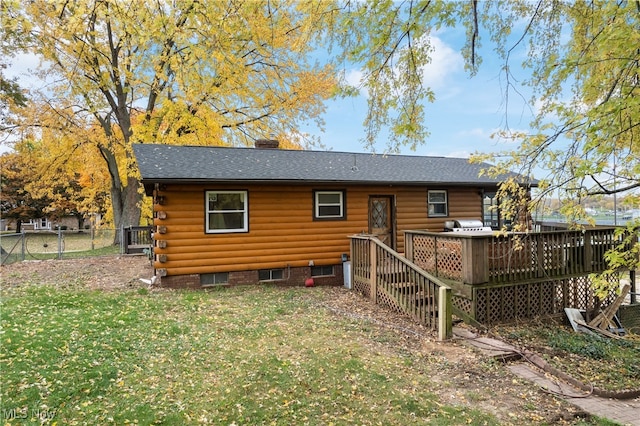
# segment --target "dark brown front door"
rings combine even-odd
[[[395,239],[393,223],[393,196],[369,196],[369,233],[375,235],[385,244],[395,249]]]

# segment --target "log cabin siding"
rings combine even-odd
[[[392,195],[395,201],[396,248],[402,252],[404,245],[404,231],[410,229],[443,230],[445,220],[453,218],[481,218],[482,210],[480,190],[476,188],[432,188],[448,190],[449,216],[444,218],[427,218],[427,188],[360,185],[290,185],[258,184],[236,185],[211,184],[207,185],[163,185],[162,191],[155,189],[154,197],[163,196],[163,204],[154,204],[156,231],[154,237],[157,241],[164,240],[167,246],[161,249],[156,243],[154,267],[166,270],[167,275],[182,275],[267,269],[308,267],[311,260],[316,266],[341,264],[342,253],[349,253],[349,235],[368,231],[368,201],[370,195]],[[246,190],[248,194],[248,232],[239,232],[207,234],[205,228],[205,193],[210,190]],[[327,220],[314,220],[314,190],[345,190],[345,219]]]

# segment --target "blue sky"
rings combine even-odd
[[[523,99],[514,92],[510,93],[508,109],[504,99],[505,82],[500,70],[501,61],[491,49],[489,40],[485,41],[486,46],[481,50],[482,62],[478,73],[472,78],[464,69],[464,62],[459,50],[465,42],[464,30],[460,28],[441,31],[430,36],[435,49],[432,63],[427,66],[424,72],[426,82],[435,92],[436,102],[426,104],[426,124],[431,136],[413,152],[409,147],[401,147],[401,154],[466,157],[475,152],[493,152],[505,149],[509,142],[491,138],[492,134],[508,125],[511,130],[527,131],[533,113],[526,103],[529,99],[529,94]],[[325,116],[326,126],[324,134],[309,128],[309,132],[320,136],[322,143],[329,149],[337,151],[360,152],[367,151],[362,141],[365,134],[362,125],[367,109],[365,93],[356,98],[342,99],[328,102]],[[387,144],[382,136],[375,146],[375,152],[385,152]],[[357,69],[346,70],[347,75],[356,83],[360,75]],[[512,68],[520,70],[520,59],[513,58]]]
[[[485,46],[479,51],[483,61],[476,76],[472,77],[464,70],[464,62],[460,50],[465,41],[464,28],[454,28],[440,31],[430,36],[434,47],[433,60],[424,70],[425,81],[435,92],[436,102],[426,104],[426,124],[431,136],[413,151],[407,147],[401,147],[400,154],[466,157],[475,152],[495,152],[507,148],[507,141],[491,138],[492,134],[508,124],[510,129],[527,131],[532,115],[524,100],[511,93],[507,111],[504,99],[505,82],[500,70],[501,61],[491,49],[489,40],[484,40]],[[328,101],[324,119],[326,123],[324,134],[314,127],[301,129],[320,137],[323,146],[334,151],[367,152],[362,140],[365,136],[363,125],[367,107],[365,93],[358,97]],[[24,85],[34,84],[26,75],[29,69],[35,69],[39,63],[34,56],[21,56],[14,59],[12,66],[6,73],[9,77],[18,76]],[[357,68],[344,70],[351,82],[357,83],[361,73]],[[387,150],[387,141],[382,135],[374,148],[375,152],[382,153]],[[514,57],[512,65],[514,69],[520,69],[520,59]]]

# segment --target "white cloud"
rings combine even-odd
[[[430,45],[432,49],[431,55],[431,62],[422,67],[422,72],[424,84],[430,87],[435,91],[443,89],[450,89],[449,85],[453,75],[464,70],[464,62],[461,54],[438,37],[433,35],[427,37],[424,41]]]
[[[495,145],[500,144],[497,140],[492,138],[492,135],[500,129],[491,129],[480,127],[474,127],[458,131],[453,134],[453,139],[456,141],[462,141],[466,144],[470,144],[480,149],[484,146],[495,144]]]
[[[437,36],[431,35],[424,38],[421,42],[428,43],[431,48],[430,58],[430,62],[422,66],[421,70],[424,85],[435,91],[446,91],[443,96],[450,97],[460,92],[460,88],[451,84],[455,75],[464,70],[464,62],[461,54],[454,49]],[[359,89],[362,96],[368,99],[368,92],[364,86],[365,74],[362,69],[351,69],[345,71],[344,79],[350,85]]]
[[[428,156],[437,157],[462,158],[468,158],[471,156],[471,152],[466,149],[457,149],[448,151],[445,149],[432,149],[435,147],[427,145],[426,149],[411,153],[412,154],[406,153],[412,155]]]
[[[469,158],[471,154],[472,153],[467,150],[460,150],[456,151],[453,151],[448,153],[444,155],[444,157],[461,158]]]
[[[366,98],[370,97],[368,91],[364,85],[364,81],[365,77],[364,72],[360,69],[349,69],[345,74],[344,78],[347,83],[351,86],[358,88],[360,95]]]
[[[42,85],[42,80],[35,76],[34,72],[40,66],[40,58],[33,54],[20,54],[8,59],[9,65],[4,72],[6,77],[13,79],[15,77],[22,88],[29,88],[38,87]]]
[[[456,133],[456,136],[463,137],[490,137],[494,130],[490,131],[486,129],[475,127],[477,128],[466,129]]]
[[[363,79],[364,75],[362,71],[357,69],[350,69],[346,74],[345,78],[348,84],[352,85],[353,86],[358,87],[363,83]]]

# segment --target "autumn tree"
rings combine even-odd
[[[431,61],[430,33],[444,26],[464,26],[467,30],[467,44],[461,49],[471,76],[483,62],[478,53],[481,40],[489,39],[497,55],[503,60],[502,69],[506,98],[516,90],[511,70],[516,66],[525,66],[533,75],[525,84],[534,90],[530,105],[538,110],[529,134],[515,134],[506,129],[504,135],[521,140],[520,150],[494,155],[492,159],[509,158],[503,165],[517,169],[528,177],[534,168],[541,166],[550,173],[543,181],[545,188],[567,190],[573,200],[584,196],[627,192],[640,187],[638,153],[638,129],[640,121],[640,104],[638,100],[640,49],[634,48],[640,38],[640,2],[558,2],[517,0],[442,2],[408,0],[400,2],[383,1],[348,3],[337,38],[343,49],[342,59],[360,66],[364,74],[361,85],[369,94],[369,108],[366,122],[368,143],[375,143],[382,128],[389,127],[393,140],[392,146],[421,143],[428,134],[428,117],[424,116],[423,102],[435,100],[432,90],[423,84],[423,67]],[[514,61],[517,52],[526,58],[521,64]]]
[[[515,134],[506,128],[503,135],[519,140],[519,149],[490,156],[496,166],[490,173],[516,171],[526,177],[541,177],[540,197],[553,192],[563,197],[563,212],[577,219],[580,209],[574,201],[597,194],[638,194],[638,125],[640,116],[637,93],[638,48],[640,7],[637,1],[593,1],[561,2],[518,0],[435,2],[429,0],[305,2],[206,2],[190,1],[126,2],[115,0],[53,3],[35,0],[2,17],[28,32],[29,50],[43,57],[48,85],[36,98],[39,112],[28,117],[52,117],[52,123],[23,123],[57,127],[68,132],[84,131],[97,121],[105,137],[97,144],[110,174],[115,226],[137,223],[140,195],[130,152],[131,142],[202,143],[240,143],[272,134],[281,139],[292,139],[300,123],[320,116],[323,100],[332,93],[350,95],[360,88],[368,92],[368,111],[365,123],[367,144],[374,144],[386,128],[390,133],[389,148],[422,143],[429,136],[424,104],[436,100],[432,90],[424,84],[422,71],[432,58],[431,32],[445,26],[465,26],[468,40],[462,51],[471,76],[481,65],[480,42],[492,44],[503,63],[502,70],[507,102],[517,86],[510,70],[522,64],[533,76],[526,82],[534,92],[530,105],[539,112],[528,133]],[[327,41],[333,43],[338,62],[359,66],[364,76],[361,87],[335,86],[331,67],[311,63],[311,55]],[[521,207],[524,201],[532,208],[538,199],[528,200],[521,182],[505,182],[505,206]],[[516,65],[516,53],[526,60]]]
[[[442,2],[424,0],[348,2],[337,38],[343,49],[343,59],[361,67],[364,77],[361,86],[368,92],[367,143],[375,143],[383,127],[391,131],[391,150],[399,143],[412,145],[422,142],[428,133],[428,118],[424,113],[424,102],[435,100],[432,90],[423,84],[422,69],[431,59],[430,33],[443,26],[465,26],[468,40],[461,50],[471,76],[481,66],[480,43],[488,41],[502,61],[501,71],[507,108],[510,96],[521,96],[512,69],[521,65],[532,74],[524,84],[534,92],[529,104],[537,113],[528,133],[516,133],[507,127],[500,135],[520,142],[516,150],[476,156],[496,164],[488,173],[499,174],[513,170],[528,178],[540,178],[540,191],[530,200],[525,182],[507,181],[502,188],[503,207],[513,215],[522,214],[521,207],[526,204],[532,212],[541,198],[551,194],[561,197],[563,213],[575,223],[585,218],[581,202],[587,197],[617,194],[638,206],[640,182],[640,24],[640,1],[578,1],[574,2],[514,0]],[[611,265],[638,268],[638,244],[632,252],[623,247],[618,253],[610,253]],[[638,222],[629,225],[627,236],[637,240]],[[526,58],[518,64],[515,57]]]
[[[530,4],[528,19],[527,44],[528,59],[524,62],[532,71],[532,77],[528,83],[534,91],[533,103],[539,108],[530,134],[508,134],[521,141],[518,151],[509,153],[509,159],[502,163],[506,168],[525,163],[529,169],[536,167],[546,170],[549,175],[543,176],[546,192],[559,190],[565,199],[564,210],[573,217],[575,204],[585,197],[618,194],[632,194],[634,189],[640,188],[640,145],[639,141],[640,105],[638,97],[640,50],[632,47],[640,41],[640,2],[607,2],[543,3]],[[508,19],[514,19],[520,15],[507,15],[498,27],[505,28]]]
[[[534,97],[531,102],[539,108],[530,133],[503,132],[521,143],[516,151],[484,156],[496,162],[496,171],[519,168],[531,174],[535,170],[543,170],[541,190],[531,202],[531,209],[546,194],[557,194],[561,200],[561,212],[576,226],[589,219],[584,210],[584,201],[594,197],[617,195],[623,202],[637,205],[640,200],[640,51],[640,2],[581,2],[541,2],[530,4],[525,15],[516,10],[502,17],[497,28],[505,28],[512,19],[526,17],[528,22],[522,43],[526,40],[527,58],[524,65],[531,69],[532,76],[528,83],[533,89]],[[626,268],[638,269],[640,265],[638,243],[629,251],[628,246],[638,240],[639,221],[631,221],[624,232],[626,243],[608,254],[609,273]],[[509,50],[505,50],[505,68],[509,68]]]
[[[16,153],[6,153],[0,156],[0,189],[0,215],[2,218],[15,220],[16,224],[16,231],[21,232],[22,223],[28,220],[45,216],[44,210],[49,204],[49,200],[43,197],[35,197],[25,188],[32,180],[32,164],[29,164],[27,157]]]
[[[246,144],[255,138],[274,136],[282,140],[298,137],[298,125],[309,120],[319,120],[324,100],[334,91],[335,83],[331,67],[318,65],[310,59],[327,20],[332,18],[330,3],[288,1],[262,2],[246,1],[147,1],[97,0],[77,2],[55,2],[35,0],[22,3],[2,16],[2,24],[19,22],[29,41],[25,50],[36,54],[43,60],[39,75],[43,81],[42,89],[30,93],[35,113],[24,113],[23,128],[54,128],[70,137],[80,133],[79,143],[94,143],[108,169],[115,227],[137,225],[140,219],[141,192],[130,147],[132,143]],[[104,136],[97,141],[88,140],[83,136],[94,123],[98,124]]]
[[[9,125],[8,120],[8,111],[14,107],[22,107],[26,106],[27,99],[26,98],[15,78],[12,79],[5,76],[3,71],[7,66],[7,64],[0,62],[0,126],[4,128]]]
[[[80,229],[85,218],[95,213],[104,215],[108,210],[108,183],[109,177],[105,167],[92,158],[98,154],[94,147],[82,145],[76,149],[69,149],[67,145],[62,144],[54,152],[52,143],[26,139],[14,144],[14,150],[0,156],[1,171],[0,176],[0,212],[3,218],[16,219],[17,231],[20,232],[21,223],[26,220],[46,217],[53,220],[74,215],[78,220]]]
[[[104,137],[99,128],[93,128],[82,134],[76,131],[71,137],[65,133],[46,128],[41,133],[41,140],[15,143],[14,149],[17,154],[30,157],[31,174],[34,178],[24,186],[35,197],[49,200],[45,210],[49,218],[61,218],[67,216],[76,216],[81,230],[85,219],[95,214],[105,215],[110,212],[109,197],[110,178],[106,165],[101,160],[100,153],[95,143]]]
[[[27,99],[23,90],[18,83],[16,78],[10,78],[5,75],[5,70],[10,64],[10,59],[23,45],[24,39],[19,35],[23,34],[17,22],[3,20],[0,30],[0,129],[5,131],[11,128],[10,111],[16,107],[26,107]],[[0,16],[5,16],[11,14],[18,6],[18,2],[7,0],[0,3]]]

